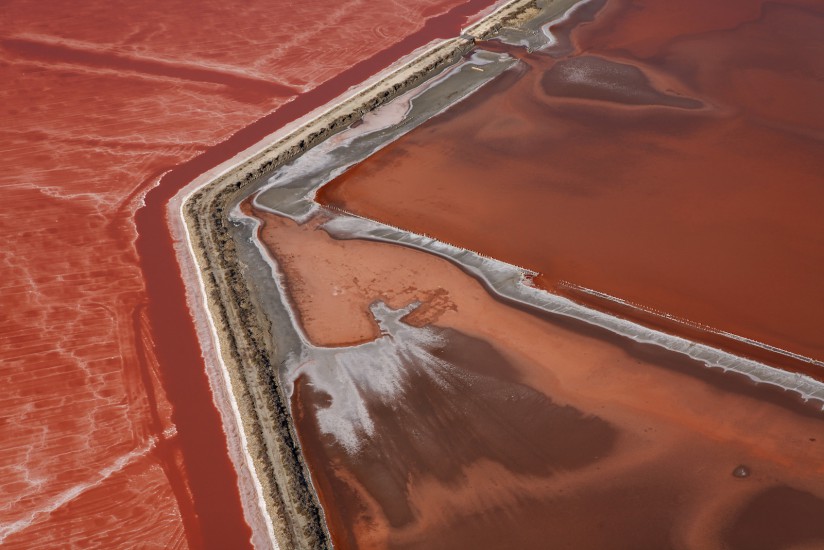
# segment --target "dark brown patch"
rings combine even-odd
[[[759,494],[744,508],[724,539],[732,550],[776,550],[794,547],[794,545],[818,543],[824,548],[824,500],[810,493],[784,486],[769,489]]]

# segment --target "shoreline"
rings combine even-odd
[[[227,230],[226,206],[261,175],[291,161],[305,151],[360,119],[364,114],[420,84],[457,62],[474,47],[476,39],[487,38],[524,14],[538,14],[534,0],[517,0],[505,3],[463,31],[460,37],[430,43],[337,99],[276,133],[281,138],[269,145],[258,144],[209,172],[182,190],[169,205],[169,221],[176,239],[176,250],[187,289],[187,298],[203,349],[210,381],[229,441],[230,453],[238,474],[244,511],[253,531],[253,543],[258,547],[278,547],[278,541],[291,547],[332,547],[329,535],[292,423],[288,397],[284,395],[276,365],[271,364],[270,322],[262,313],[244,280],[234,246]]]
[[[239,321],[229,322],[226,310],[221,310],[222,330],[215,325],[209,315],[205,316],[210,325],[214,342],[218,349],[238,352],[237,341],[231,341],[231,333],[242,326],[253,326],[255,334],[246,336],[265,346],[272,346],[270,318],[263,314],[254,292],[250,293],[244,283],[238,282],[240,275],[224,262],[234,262],[235,268],[241,264],[231,236],[211,247],[211,253],[217,264],[203,263],[210,248],[203,238],[203,230],[209,224],[199,218],[211,219],[227,232],[230,205],[236,198],[260,182],[260,175],[268,174],[360,119],[365,113],[424,82],[453,64],[447,59],[460,60],[463,54],[473,49],[475,37],[464,35],[419,50],[412,60],[402,62],[363,84],[360,91],[336,103],[329,109],[317,114],[322,108],[279,133],[285,136],[274,144],[256,151],[250,160],[238,162],[227,172],[190,191],[180,205],[181,215],[186,221],[187,244],[192,258],[197,256],[200,267],[217,265],[218,277],[209,281],[213,290],[225,287],[223,292],[241,292],[240,298],[218,297],[219,303],[235,304],[243,313],[233,312]],[[485,281],[488,291],[519,306],[540,309],[556,315],[568,316],[640,343],[670,350],[706,366],[709,371],[733,371],[750,378],[753,382],[771,385],[800,395],[805,400],[824,402],[824,391],[821,384],[804,376],[779,370],[738,355],[661,332],[630,320],[623,320],[560,296],[544,294],[515,281],[530,271],[475,254],[470,254],[476,261],[468,266],[454,256],[468,252],[401,229],[399,238],[387,238],[383,224],[376,228],[373,220],[362,218],[351,223],[367,225],[359,228],[357,237],[404,244],[448,259]],[[284,382],[278,380],[277,366],[268,365],[270,379],[276,381],[269,396],[278,402],[270,406],[281,415],[271,419],[271,426],[279,421],[286,431],[280,434],[291,439],[294,462],[304,472],[299,483],[313,497],[317,512],[317,522],[325,528],[322,508],[318,505],[312,482],[303,462],[299,443],[291,421],[288,395],[284,395]],[[235,393],[247,391],[233,403],[238,423],[248,426],[255,423],[255,414],[248,409],[251,396],[237,369],[228,368],[223,364],[223,374]],[[518,17],[517,13],[529,13],[535,2],[514,2],[522,11],[499,16],[497,21],[483,20],[470,27],[485,36],[499,32],[505,23]],[[259,484],[278,483],[278,478],[268,470],[265,476],[253,475],[261,500],[268,489]],[[425,66],[400,83],[394,80],[423,60],[432,60],[433,54],[439,60]],[[490,261],[494,272],[514,271],[495,281],[483,277]],[[265,422],[257,422],[252,431],[259,440],[251,446],[263,447],[261,429]],[[209,270],[199,271],[195,262],[191,262],[200,282]],[[264,511],[278,510],[278,504],[267,501]],[[208,206],[199,212],[189,207],[199,202]],[[197,194],[209,186],[210,198]],[[287,471],[280,480],[294,481]],[[250,469],[252,460],[244,441]],[[435,53],[452,52],[439,59]],[[201,241],[195,246],[191,240],[193,236]],[[468,49],[455,57],[462,46]],[[203,305],[209,307],[208,299],[203,297]],[[242,317],[252,311],[252,317]],[[241,319],[251,319],[250,325]],[[361,217],[345,212],[354,218]],[[346,227],[344,234],[353,228]]]

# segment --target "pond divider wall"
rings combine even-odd
[[[279,365],[272,363],[276,344],[271,337],[271,322],[262,311],[244,275],[230,230],[229,209],[253,183],[360,119],[368,112],[422,83],[458,61],[474,47],[475,40],[489,38],[505,26],[537,12],[535,0],[517,0],[503,5],[455,38],[443,41],[373,84],[359,91],[322,114],[191,193],[181,208],[193,255],[201,275],[207,306],[220,343],[220,353],[239,410],[248,449],[254,463],[255,474],[261,485],[268,516],[272,519],[277,542],[285,548],[332,548],[332,542],[292,423],[289,396],[285,395],[278,377]]]

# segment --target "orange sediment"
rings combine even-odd
[[[754,517],[787,504],[824,511],[821,428],[824,414],[777,390],[757,386],[740,376],[715,373],[665,352],[595,334],[515,308],[493,298],[479,282],[445,259],[393,244],[332,238],[321,225],[332,214],[322,212],[302,225],[244,204],[244,211],[262,220],[259,237],[283,273],[288,297],[311,344],[335,357],[332,364],[310,354],[297,369],[292,404],[301,441],[335,544],[346,547],[445,548],[460,546],[485,548],[540,546],[549,540],[575,548],[660,547],[670,544],[711,549],[746,536]],[[378,300],[397,310],[417,301],[422,305],[401,319],[402,332],[381,334],[370,306]],[[355,443],[328,418],[345,423],[354,409],[366,421],[354,425]],[[777,541],[796,541],[779,523],[766,528]],[[809,525],[800,541],[824,541],[824,530]],[[377,344],[398,352],[361,354],[359,348]],[[732,471],[745,464],[748,478],[736,478]],[[351,411],[341,405],[346,399],[358,401]],[[325,385],[323,376],[334,377],[334,385]],[[342,391],[352,383],[354,394]]]

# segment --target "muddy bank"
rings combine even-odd
[[[246,204],[243,209],[261,222],[256,234],[278,266],[277,275],[293,309],[301,343],[285,366],[298,432],[336,544],[345,547],[435,548],[536,547],[551,539],[576,548],[651,548],[677,544],[705,548],[719,547],[731,529],[741,541],[754,513],[780,505],[780,495],[804,490],[815,507],[824,502],[819,477],[822,448],[817,438],[824,421],[820,407],[738,375],[702,373],[702,364],[685,365],[680,355],[632,342],[621,345],[597,332],[586,333],[495,299],[479,281],[442,257],[399,244],[343,236],[340,215],[320,209],[299,222]],[[820,532],[811,528],[796,536],[773,523],[765,528],[777,541],[820,541]],[[732,475],[742,463],[746,468],[746,479]]]
[[[277,344],[271,340],[271,322],[261,312],[257,297],[244,278],[227,218],[229,206],[262,174],[276,168],[359,119],[363,114],[432,76],[461,58],[473,45],[473,38],[466,36],[448,40],[424,52],[420,57],[340,104],[192,194],[182,208],[193,251],[202,274],[212,319],[217,330],[223,362],[226,366],[241,416],[258,477],[262,485],[268,513],[274,520],[278,540],[287,547],[315,548],[329,546],[329,536],[291,422],[289,407],[278,377],[278,365],[273,364]],[[525,9],[530,3],[521,1],[505,6],[490,16],[489,20],[508,17]]]
[[[550,302],[504,300],[499,292],[518,289],[524,272],[423,236],[318,207],[311,201],[315,188],[373,146],[368,137],[392,138],[392,130],[373,124],[372,114],[359,126],[320,146],[268,178],[263,191],[230,214],[240,224],[255,219],[242,238],[260,243],[271,283],[266,292],[282,294],[284,312],[276,323],[292,325],[291,354],[284,356],[281,379],[288,389],[297,430],[334,542],[341,547],[435,548],[541,546],[549,539],[572,548],[720,547],[746,547],[747,532],[757,519],[787,503],[821,506],[819,433],[823,419],[819,402],[807,403],[791,391],[794,377],[772,386],[706,366],[730,367],[724,362],[690,360],[694,342],[674,353],[661,344],[606,330],[592,319],[572,321],[558,309],[537,315],[538,307],[554,307]],[[822,535],[815,527],[791,534],[776,516],[762,526],[776,544],[818,544]],[[417,95],[403,120],[415,116]]]

